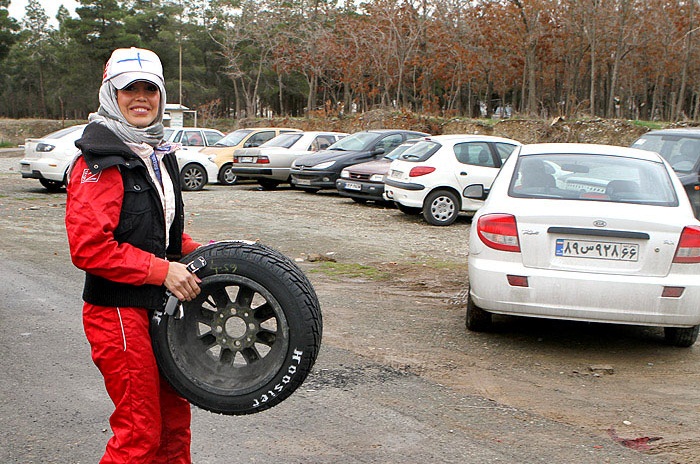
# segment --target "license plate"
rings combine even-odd
[[[391,172],[390,177],[398,179],[402,179],[403,177],[403,172],[401,171],[395,170],[391,170]]]
[[[296,182],[297,185],[310,185],[311,183],[312,182],[308,179],[297,179]]]
[[[592,241],[561,239],[556,239],[555,255],[562,257],[574,257],[624,261],[638,261],[638,256],[639,248],[638,244],[597,241]]]
[[[345,189],[350,190],[355,190],[359,191],[362,189],[361,184],[349,182],[346,182],[345,185]]]
[[[243,156],[245,157],[240,157],[239,160],[240,163],[252,163],[254,162],[254,158],[249,156]]]
[[[26,173],[31,171],[31,168],[29,164],[21,164],[21,172],[22,172]]]

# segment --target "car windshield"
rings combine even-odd
[[[431,157],[441,146],[439,143],[431,140],[423,141],[417,143],[405,151],[399,158],[400,159],[405,161],[420,162],[424,161]]]
[[[245,137],[254,130],[239,129],[227,135],[216,143],[215,146],[235,146],[239,144]]]
[[[171,135],[174,131],[173,129],[164,129],[163,139],[168,141]]]
[[[668,161],[676,172],[684,173],[698,170],[698,165],[700,162],[700,138],[690,137],[680,134],[646,134],[636,141],[632,146],[636,148],[657,152]]]
[[[261,147],[276,147],[289,148],[301,138],[303,134],[301,133],[286,133],[277,136],[259,146]]]
[[[521,198],[552,198],[574,200],[598,201],[668,206],[677,206],[678,202],[671,179],[663,164],[657,162],[616,156],[593,154],[544,154],[540,155],[525,155],[518,160],[514,174],[510,184],[509,196]]]
[[[380,134],[369,132],[359,132],[343,138],[328,147],[329,150],[354,151],[363,151],[369,149],[372,145],[380,136]]]

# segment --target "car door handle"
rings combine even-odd
[[[461,172],[460,173],[461,176],[465,176],[469,174],[468,173],[463,171]]]

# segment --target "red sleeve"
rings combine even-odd
[[[182,256],[186,255],[192,252],[203,245],[195,241],[187,234],[183,232],[182,239]]]
[[[157,258],[152,254],[127,243],[118,243],[113,236],[119,221],[124,192],[121,176],[117,167],[110,167],[97,174],[92,174],[82,157],[79,157],[72,170],[67,190],[66,215],[65,221],[72,261],[76,267],[95,275],[117,282],[135,285],[147,283],[159,285],[163,283],[169,264],[167,260]]]

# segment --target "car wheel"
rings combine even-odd
[[[186,191],[201,191],[208,181],[206,172],[203,167],[197,164],[188,164],[181,170],[181,181],[182,189]]]
[[[692,327],[687,328],[669,327],[665,327],[664,330],[665,339],[668,344],[679,347],[691,347],[697,340],[700,329],[700,324]]]
[[[232,171],[232,164],[226,164],[220,169],[218,179],[219,183],[226,185],[234,185],[237,181],[237,176]]]
[[[406,206],[398,202],[394,202],[394,203],[399,210],[403,213],[409,215],[416,215],[420,214],[421,210],[420,208]]]
[[[65,183],[61,181],[58,181],[46,179],[39,179],[41,185],[45,188],[50,192],[54,193],[59,192],[65,187]]]
[[[201,293],[196,299],[183,303],[182,317],[168,315],[164,309],[155,312],[151,320],[151,335],[155,356],[162,374],[179,394],[197,406],[216,413],[238,415],[255,413],[271,408],[286,399],[300,386],[312,369],[321,345],[322,319],[318,298],[310,282],[296,264],[277,251],[258,243],[235,241],[228,241],[205,246],[182,259],[183,264],[202,256],[207,263],[199,272]]]
[[[479,332],[488,331],[492,325],[492,314],[482,309],[475,305],[471,297],[470,293],[467,298],[466,317],[466,328],[471,331]]]
[[[460,207],[458,198],[454,193],[444,190],[439,190],[430,193],[425,200],[423,210],[423,216],[427,222],[433,225],[440,226],[446,226],[454,223],[458,216]]]
[[[279,181],[270,179],[264,179],[260,178],[262,179],[258,179],[258,184],[265,190],[275,190],[278,186],[280,183]]]

